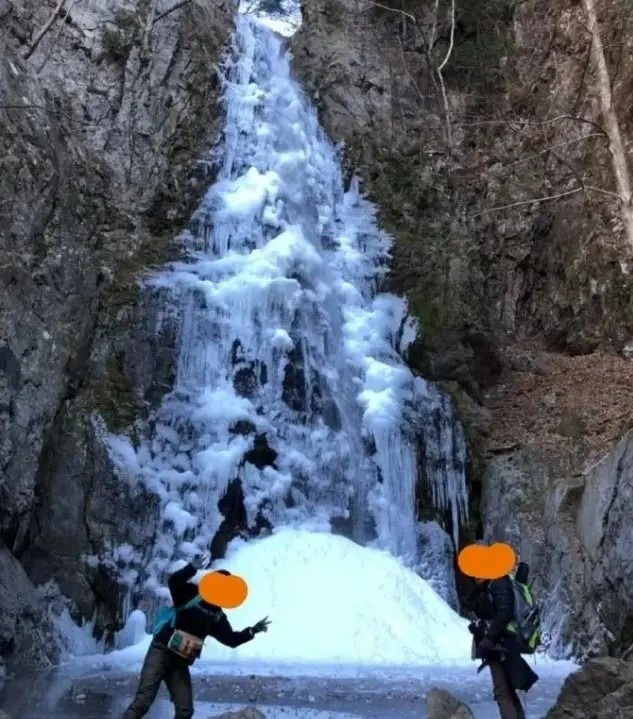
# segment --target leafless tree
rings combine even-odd
[[[591,58],[597,77],[597,83],[603,120],[609,141],[613,172],[619,200],[621,217],[623,222],[628,243],[633,247],[633,216],[631,184],[631,178],[625,148],[622,140],[618,118],[613,102],[612,94],[611,79],[606,59],[594,0],[581,0],[587,17],[588,30],[591,35]]]

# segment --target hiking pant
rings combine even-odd
[[[499,661],[490,661],[488,664],[490,668],[492,678],[494,698],[499,708],[501,719],[526,719],[522,704],[511,682],[503,662]]]
[[[175,709],[174,719],[191,719],[194,713],[192,687],[188,663],[154,640],[151,645],[145,658],[135,698],[123,715],[122,719],[142,719],[148,712],[157,695],[161,682],[165,682]]]

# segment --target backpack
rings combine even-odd
[[[168,624],[173,629],[175,626],[176,615],[179,610],[189,608],[201,603],[203,598],[199,595],[196,595],[193,599],[180,607],[163,607],[158,614],[154,627],[153,636],[157,636],[164,626]]]
[[[514,591],[515,611],[515,620],[506,628],[516,637],[521,653],[526,654],[533,654],[541,643],[541,627],[540,608],[533,596],[528,584],[517,581],[514,575],[509,576]]]

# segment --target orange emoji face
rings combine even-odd
[[[204,575],[201,579],[198,586],[198,591],[203,600],[211,604],[224,608],[235,608],[239,606],[246,600],[248,593],[248,588],[245,580],[236,575],[225,575],[219,572],[212,572]]]
[[[504,543],[496,543],[490,546],[485,546],[473,544],[464,548],[458,555],[458,565],[463,574],[479,579],[493,580],[504,576],[511,572],[516,563],[516,555],[512,547]]]

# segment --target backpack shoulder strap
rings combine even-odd
[[[517,592],[521,595],[521,597],[527,604],[531,606],[535,603],[533,595],[529,584],[524,584],[512,579],[512,583],[515,590]]]
[[[199,595],[197,595],[184,604],[174,608],[174,613],[179,611],[193,607],[201,603],[203,598]]]
[[[166,624],[173,628],[175,625],[177,612],[181,610],[190,608],[199,604],[203,601],[201,595],[196,595],[196,596],[183,605],[178,606],[164,607],[160,610],[157,620],[154,627],[154,634],[155,636]]]

